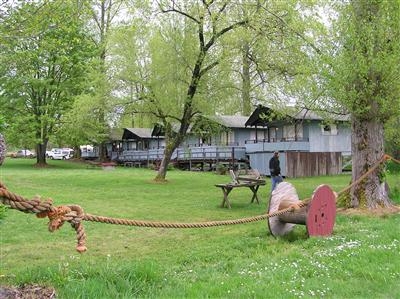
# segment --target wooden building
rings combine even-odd
[[[320,116],[308,110],[292,111],[280,115],[268,107],[258,106],[250,117],[236,116],[200,116],[191,127],[184,142],[175,151],[172,156],[172,162],[184,169],[215,169],[219,163],[231,168],[236,168],[250,167],[256,169],[263,175],[269,175],[269,160],[272,156],[274,151],[279,151],[282,171],[282,175],[290,177],[337,174],[342,172],[342,157],[351,154],[351,131],[348,121],[348,117],[335,117],[331,122],[327,122]],[[158,124],[151,128],[125,128],[120,142],[117,151],[112,153],[113,160],[130,165],[146,165],[157,164],[163,157],[165,142],[163,128]]]
[[[342,157],[351,154],[351,129],[348,120],[348,116],[334,117],[330,122],[326,122],[322,117],[311,111],[304,109],[298,112],[294,110],[285,114],[279,114],[267,107],[263,106],[258,106],[250,117],[246,123],[247,126],[254,127],[257,132],[257,138],[248,141],[246,145],[246,152],[249,157],[251,168],[257,168],[263,175],[269,175],[268,163],[275,150],[281,152],[280,159],[282,171],[282,175],[291,177],[306,176],[326,174],[336,174],[341,173],[342,165]],[[262,129],[263,134],[259,134],[261,127]]]

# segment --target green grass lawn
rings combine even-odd
[[[332,236],[325,238],[307,238],[305,226],[297,225],[294,230],[284,237],[276,238],[270,235],[266,221],[210,228],[173,229],[110,225],[84,221],[88,251],[82,255],[75,251],[76,239],[75,233],[68,223],[52,234],[47,230],[47,220],[9,208],[0,223],[0,285],[40,284],[55,287],[58,298],[315,298],[400,298],[398,284],[400,280],[400,214],[377,216],[338,214]],[[270,183],[259,189],[260,205],[250,204],[251,192],[246,188],[234,189],[230,195],[232,209],[221,208],[222,191],[213,184],[230,182],[230,177],[212,173],[169,171],[167,183],[154,183],[155,171],[144,169],[118,167],[114,170],[88,169],[85,165],[69,161],[48,161],[51,167],[44,169],[33,168],[34,160],[18,159],[7,159],[0,169],[0,180],[13,192],[29,199],[37,195],[53,199],[55,205],[78,204],[89,214],[138,220],[177,222],[197,222],[235,219],[263,214],[266,210]],[[350,183],[350,175],[288,179],[296,188],[301,199],[308,198],[319,184],[329,184],[336,192],[344,189]],[[396,204],[400,204],[400,174],[392,171],[387,176]]]

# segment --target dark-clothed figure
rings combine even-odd
[[[271,177],[271,181],[272,185],[271,188],[271,192],[275,189],[276,185],[283,181],[282,177],[281,176],[281,171],[279,157],[279,152],[275,151],[273,157],[270,159],[269,164],[270,173]]]

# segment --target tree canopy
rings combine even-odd
[[[2,35],[0,68],[1,68],[0,86],[1,92],[0,103],[7,119],[8,131],[15,133],[7,135],[11,140],[17,138],[23,143],[36,144],[38,164],[45,164],[45,150],[49,138],[61,124],[62,118],[65,112],[72,107],[74,96],[82,93],[85,89],[86,76],[97,50],[90,41],[90,36],[85,30],[76,6],[71,3],[63,1],[41,3],[25,3],[2,20],[0,28]]]
[[[400,1],[384,1],[374,0],[362,1],[354,0],[340,8],[341,15],[335,28],[337,33],[334,37],[335,51],[329,62],[325,76],[327,89],[334,100],[345,108],[351,115],[352,137],[352,170],[353,182],[366,173],[370,173],[367,178],[352,188],[349,205],[355,207],[363,205],[372,208],[379,206],[391,206],[383,184],[384,168],[372,169],[381,160],[385,152],[384,147],[384,128],[387,123],[398,119],[400,108],[400,83],[399,79],[400,69]]]

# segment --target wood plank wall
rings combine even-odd
[[[340,152],[286,152],[286,177],[299,177],[310,176],[329,175],[340,174],[342,171],[342,156]]]

